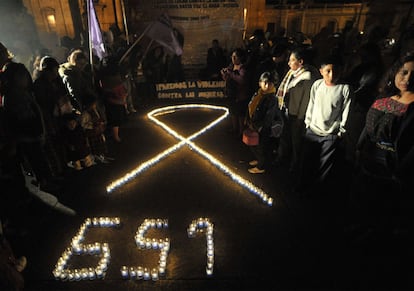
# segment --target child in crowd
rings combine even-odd
[[[310,94],[310,98],[305,117],[305,124],[306,128],[303,160],[302,187],[309,190],[308,186],[323,185],[327,180],[327,178],[336,162],[337,156],[338,144],[339,140],[344,133],[352,96],[352,92],[350,86],[341,82],[340,78],[342,70],[342,66],[339,58],[330,56],[321,62],[320,71],[323,78],[314,82],[311,88]]]
[[[116,142],[121,142],[121,139],[119,135],[119,129],[121,125],[122,125],[126,118],[127,97],[128,95],[127,91],[123,83],[121,74],[119,66],[116,62],[112,61],[108,61],[107,66],[102,70],[101,75],[101,81],[102,91],[105,102],[105,107],[108,125],[111,128],[113,140]]]
[[[62,131],[62,137],[64,144],[66,147],[66,152],[68,161],[68,166],[73,168],[76,170],[81,170],[85,167],[91,167],[94,163],[89,144],[83,129],[80,125],[78,120],[80,115],[74,112],[74,113],[65,114],[62,118],[64,122],[64,127]]]
[[[256,159],[249,162],[249,165],[253,167],[247,170],[253,174],[259,174],[264,173],[266,168],[272,160],[273,145],[272,132],[271,128],[274,120],[282,120],[282,115],[280,110],[278,107],[278,101],[276,95],[276,90],[275,85],[278,80],[278,76],[268,72],[264,72],[259,79],[259,84],[260,88],[252,98],[248,105],[248,112],[246,118],[246,125],[259,133],[259,144],[255,146],[250,147]]]
[[[106,157],[107,151],[106,139],[104,133],[106,126],[106,122],[104,119],[102,114],[98,111],[97,106],[97,98],[93,95],[85,95],[84,98],[84,109],[81,115],[80,121],[82,128],[83,128],[89,143],[92,155],[94,156],[94,160],[103,163],[107,163],[111,160]]]

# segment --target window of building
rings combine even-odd
[[[56,16],[55,9],[54,9],[50,7],[47,7],[42,9],[42,13],[45,21],[47,25],[48,29],[49,32],[53,32],[56,31]]]

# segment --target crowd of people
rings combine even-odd
[[[411,194],[414,180],[414,49],[399,53],[394,64],[386,66],[377,43],[368,41],[350,49],[338,48],[338,43],[330,49],[318,43],[314,46],[292,41],[283,36],[268,39],[260,30],[244,47],[233,49],[227,58],[217,39],[213,41],[207,57],[207,66],[202,75],[210,80],[225,80],[225,95],[231,118],[230,133],[240,139],[246,129],[258,132],[258,143],[250,146],[252,154],[248,171],[252,174],[265,174],[275,167],[284,170],[291,179],[291,193],[300,193],[304,198],[339,191],[348,198],[352,222],[363,228],[378,231],[390,231],[411,217]],[[33,177],[32,183],[42,191],[55,194],[68,168],[78,171],[102,163],[110,163],[112,159],[108,150],[108,139],[115,143],[122,143],[122,125],[128,113],[135,112],[133,97],[134,79],[127,76],[136,73],[138,64],[126,73],[116,58],[108,58],[103,66],[93,65],[83,49],[75,49],[70,52],[66,63],[61,64],[51,56],[44,56],[39,59],[34,71],[30,72],[24,65],[13,61],[13,55],[0,42],[0,179],[8,193],[2,193],[0,215],[0,237],[1,263],[0,274],[7,274],[0,281],[22,286],[20,274],[26,263],[26,257],[15,258],[2,233],[1,226],[7,227],[27,189],[25,179],[29,175]],[[153,84],[166,80],[162,47],[157,47],[144,59],[140,59],[146,82]],[[172,74],[181,81],[183,75]]]
[[[369,37],[364,41],[338,41],[331,47],[326,43],[325,47],[320,43],[315,46],[278,39],[273,43],[258,33],[248,47],[232,50],[230,65],[221,69],[221,77],[226,83],[226,94],[231,117],[231,131],[238,139],[243,140],[251,150],[248,172],[254,174],[275,173],[274,169],[285,172],[290,183],[288,193],[304,198],[330,201],[331,219],[354,239],[367,238],[375,240],[403,233],[413,236],[408,229],[412,226],[414,201],[411,194],[414,184],[414,47],[400,45],[406,49],[398,50],[392,61],[387,62],[382,54],[379,38]],[[283,129],[276,134],[272,129],[277,125]],[[253,137],[252,131],[256,133],[257,143]]]
[[[0,281],[21,287],[22,280],[20,273],[26,265],[26,257],[15,259],[3,234],[21,229],[21,219],[18,214],[24,211],[21,201],[26,201],[29,193],[39,197],[43,201],[53,201],[48,205],[67,214],[75,211],[64,212],[60,209],[57,196],[69,171],[78,171],[100,164],[110,163],[113,159],[108,151],[108,139],[115,144],[122,142],[120,127],[126,119],[127,112],[134,108],[132,104],[128,104],[128,100],[133,100],[128,89],[128,81],[116,61],[108,59],[104,67],[92,67],[84,50],[75,48],[69,55],[66,62],[61,64],[51,56],[43,56],[34,71],[30,73],[26,66],[13,60],[13,54],[0,42],[0,87],[1,95],[0,118],[1,154],[0,173],[1,183],[3,188],[0,206],[1,244]],[[44,200],[45,196],[53,199]]]

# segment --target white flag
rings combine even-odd
[[[158,20],[151,23],[149,28],[145,34],[145,35],[149,37],[160,44],[172,53],[178,55],[182,55],[183,52],[182,47],[179,41],[176,33],[179,33],[173,27],[169,17],[164,13]]]
[[[89,7],[88,15],[89,25],[89,29],[90,45],[92,49],[92,51],[101,61],[106,55],[106,53],[102,35],[94,6],[92,0],[88,0],[89,2],[88,9]]]

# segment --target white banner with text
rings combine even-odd
[[[226,97],[224,93],[225,83],[224,81],[182,81],[184,82],[168,83],[160,83],[156,84],[157,98],[162,99],[170,99],[193,98],[222,98]]]

